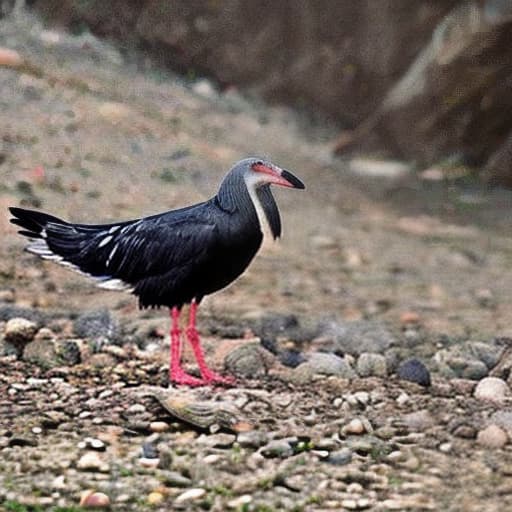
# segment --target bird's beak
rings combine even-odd
[[[297,177],[288,171],[286,170],[282,170],[281,173],[281,178],[285,180],[288,184],[282,186],[288,186],[294,188],[301,189],[305,189],[305,186],[303,182]]]
[[[269,166],[262,163],[257,163],[252,166],[253,170],[265,174],[265,182],[285,187],[301,189],[305,189],[304,183],[294,175],[288,171],[273,165]]]

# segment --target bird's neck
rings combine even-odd
[[[225,180],[222,184],[217,195],[217,199],[221,207],[227,211],[233,213],[237,211],[241,213],[246,220],[252,224],[257,223],[261,231],[264,235],[268,234],[275,239],[279,237],[281,233],[281,224],[279,212],[269,186],[262,186],[258,187],[253,183],[247,183],[242,179],[236,180]]]

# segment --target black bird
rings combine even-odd
[[[25,250],[53,261],[93,278],[100,287],[113,290],[128,290],[138,297],[140,308],[165,306],[170,309],[172,322],[171,337],[170,381],[178,384],[199,385],[214,383],[231,383],[232,379],[217,374],[206,365],[196,326],[196,310],[203,297],[227,286],[244,271],[260,247],[266,229],[275,240],[281,233],[280,215],[270,188],[271,184],[300,189],[306,188],[300,179],[270,162],[257,158],[247,158],[236,163],[225,177],[216,195],[209,200],[187,207],[139,219],[119,223],[94,225],[69,223],[46,213],[11,207],[12,223],[23,228],[18,232],[32,240]],[[179,323],[180,312],[184,304],[191,304],[186,335],[191,345],[201,374],[201,379],[189,375],[181,367],[181,341]]]

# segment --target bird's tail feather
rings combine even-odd
[[[47,224],[51,222],[55,225],[68,225],[67,222],[54,216],[42,212],[15,207],[10,207],[9,210],[13,216],[10,220],[11,223],[20,227],[23,228],[19,233],[30,238],[43,238],[43,232]]]

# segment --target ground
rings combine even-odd
[[[507,412],[504,403],[475,400],[471,381],[434,373],[432,387],[426,388],[395,378],[316,377],[304,384],[280,378],[278,371],[239,381],[234,389],[168,390],[166,378],[168,316],[164,310],[139,312],[134,297],[95,289],[86,279],[23,252],[23,241],[8,222],[8,205],[39,207],[65,219],[84,223],[133,218],[185,205],[211,196],[232,162],[249,155],[264,155],[304,180],[307,190],[275,190],[284,226],[282,241],[267,244],[246,273],[233,286],[206,299],[201,315],[211,323],[231,321],[236,325],[268,313],[294,314],[304,325],[325,319],[382,321],[404,345],[410,323],[424,353],[471,341],[489,343],[512,336],[512,281],[511,192],[483,190],[459,169],[430,169],[430,173],[389,173],[378,160],[344,161],[331,157],[330,144],[337,130],[295,112],[244,98],[235,88],[219,94],[208,81],[176,77],[134,50],[120,50],[85,34],[75,37],[47,30],[23,14],[0,26],[1,45],[17,50],[27,63],[20,68],[0,68],[1,93],[0,212],[1,247],[0,286],[5,304],[40,312],[61,340],[69,336],[72,319],[86,311],[108,308],[121,326],[156,325],[158,343],[140,348],[130,343],[101,348],[87,360],[87,348],[81,347],[83,364],[50,368],[5,355],[0,361],[0,451],[0,502],[5,510],[75,510],[85,489],[105,492],[113,510],[255,510],[503,510],[512,505],[510,489],[511,445],[493,449],[474,439],[494,413]],[[211,414],[204,426],[182,412],[200,401]],[[216,348],[230,343],[211,331],[205,342],[217,365],[221,359]],[[222,400],[235,409],[233,422],[222,420]],[[301,340],[306,353],[316,340]]]

